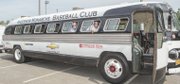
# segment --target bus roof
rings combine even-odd
[[[135,3],[128,3],[116,5],[108,6],[93,8],[84,9],[80,10],[76,10],[63,12],[56,13],[45,15],[38,16],[28,17],[19,18],[12,21],[7,25],[17,25],[24,24],[39,23],[43,22],[56,21],[67,20],[76,19],[87,18],[100,17],[104,15],[106,11],[117,8],[121,8],[131,6],[140,5],[144,5],[144,6],[148,4],[167,4],[163,2],[139,2]]]

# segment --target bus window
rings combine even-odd
[[[158,11],[157,10],[158,19],[157,17],[158,23],[158,27],[157,25],[158,29],[158,32],[162,32],[164,27],[162,26],[164,25],[163,22],[164,21],[163,17],[163,13]],[[168,25],[172,24],[170,22],[172,21],[168,21]],[[169,17],[168,19],[170,19]]]
[[[79,31],[84,32],[91,32],[90,29],[91,25],[92,26],[94,22],[94,20],[87,20],[83,21],[81,28],[81,30]]]
[[[7,27],[5,30],[5,35],[11,35],[13,30],[13,28],[11,27]]]
[[[74,21],[70,21],[68,22],[64,22],[62,30],[62,32],[68,33],[69,31],[69,33],[72,32],[76,32],[78,27],[78,22]]]
[[[134,13],[133,24],[133,32],[135,33],[139,33],[140,29],[140,26],[143,22],[144,24],[144,32],[147,33],[151,33],[155,32],[154,23],[154,18],[152,17],[154,17],[152,12],[150,11],[143,11],[145,12],[141,11],[143,12],[138,12]]]
[[[127,27],[129,20],[128,18],[112,18],[107,20],[106,21],[106,25],[105,23],[104,31],[124,31]]]
[[[26,25],[25,24],[23,33],[26,34],[30,34],[32,30],[32,26],[30,25]]]
[[[21,34],[22,28],[22,26],[16,26],[14,32],[14,34]]]
[[[81,27],[81,32],[93,32],[91,33],[95,32],[98,32],[100,25],[100,20],[85,20],[87,21],[83,21],[83,23]]]
[[[113,18],[106,20],[106,25],[105,23],[104,31],[117,31],[118,27],[119,27],[120,19],[118,18]]]
[[[166,30],[168,30],[168,25],[169,27],[168,22],[169,24],[168,20],[170,15],[169,12],[164,12],[163,14],[164,22],[165,26],[164,24]]]
[[[58,33],[58,32],[60,28],[60,24],[54,23],[49,23],[47,27],[46,33]]]
[[[173,26],[175,30],[176,28],[179,32],[180,28],[180,24],[178,19],[175,13],[173,13],[172,17],[173,15]]]
[[[45,29],[45,25],[39,24],[38,24],[35,26],[34,33],[43,33]]]
[[[121,20],[120,18],[120,23],[118,29],[118,31],[123,31],[127,28],[129,20],[127,19],[129,18],[122,18]]]

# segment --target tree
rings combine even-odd
[[[0,25],[5,25],[5,22],[4,21],[0,21]]]
[[[5,25],[9,24],[10,21],[8,20],[6,21],[0,21],[0,25]]]
[[[177,16],[180,22],[180,7],[177,12]]]
[[[7,19],[6,24],[9,24],[11,22],[8,20]]]

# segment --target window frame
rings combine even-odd
[[[32,34],[33,28],[33,26],[29,24],[28,25],[24,25],[23,30],[23,34]],[[30,29],[28,33],[26,32],[25,31],[26,26],[30,26]]]
[[[129,17],[122,17],[118,18],[107,18],[104,25],[103,30],[105,32],[122,32],[126,31],[130,22],[130,21]],[[126,26],[124,30],[105,30],[107,29],[106,25],[107,27],[108,21],[111,19],[119,19],[119,23],[118,23],[120,26],[121,20],[122,19],[127,19],[128,21]],[[119,26],[117,27],[119,28]]]
[[[82,31],[82,28],[85,21],[93,21],[93,23],[92,23],[93,25],[95,20],[83,20],[80,28],[80,32],[92,32],[90,31]]]
[[[73,23],[73,21],[66,21],[62,22],[61,33],[74,33],[78,32],[79,27],[80,23],[80,22],[81,21],[75,20],[77,23],[77,28],[75,32],[63,31],[65,24],[65,23],[69,22]]]
[[[35,26],[33,32],[34,34],[43,34],[46,31],[47,28],[46,28],[46,25],[41,23],[41,24],[35,24]],[[40,29],[41,30],[40,32],[36,32],[36,27],[37,25],[41,25],[41,29]],[[45,29],[42,31],[43,28],[43,25],[44,25]],[[41,31],[42,31],[42,32]]]
[[[61,26],[62,24],[58,22],[50,22],[52,23],[48,23],[45,31],[47,34],[56,34],[60,32],[61,28]],[[48,25],[51,24],[55,24],[57,29],[57,24],[59,24],[58,31],[56,32],[50,32],[46,31],[48,30]]]
[[[165,26],[164,21],[164,19],[163,12],[159,11],[157,11],[158,15],[157,13],[157,30],[160,34],[161,33],[165,30],[162,28],[166,28],[162,26]],[[160,27],[160,28],[159,29],[159,27]]]
[[[7,35],[13,35],[14,33],[14,26],[9,26],[5,28],[4,34]],[[8,29],[8,33],[7,31]],[[10,33],[9,31],[10,29]]]
[[[97,33],[98,32],[99,32],[102,22],[101,19],[86,19],[88,20],[83,20],[80,28],[80,32],[83,33],[91,33],[93,31],[82,31],[82,26],[84,23],[84,21],[89,21],[93,20],[93,25],[95,20],[96,22],[97,20],[100,21],[98,29]],[[95,31],[94,33],[96,33]]]
[[[13,33],[14,35],[18,35],[22,34],[23,28],[23,26],[22,25],[18,25],[14,27]],[[17,27],[21,27],[20,33],[19,34],[15,33]]]

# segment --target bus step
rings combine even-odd
[[[140,74],[144,74],[147,75],[152,74],[153,66],[153,64],[151,63],[144,63],[143,69],[141,70]]]
[[[153,54],[144,54],[142,60],[144,63],[153,63]]]
[[[150,63],[144,62],[144,65],[147,66],[153,66],[153,63]]]
[[[143,75],[151,75],[152,73],[152,69],[144,69],[142,70],[141,70],[140,74]]]

